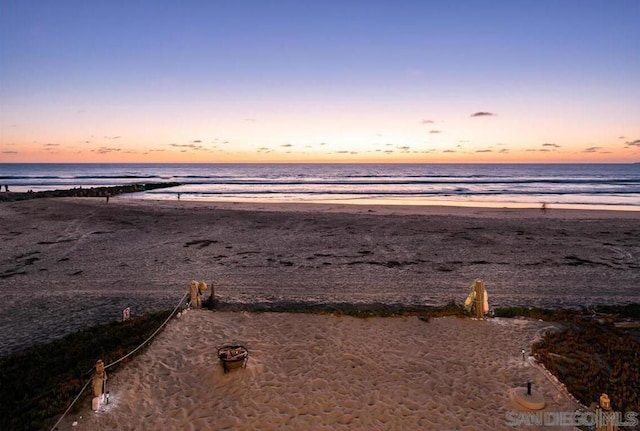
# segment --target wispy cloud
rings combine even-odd
[[[52,154],[58,153],[58,147],[61,145],[59,144],[48,143],[44,145],[44,151],[48,152],[49,153],[54,153]]]
[[[489,112],[484,111],[480,111],[472,114],[471,113],[471,117],[481,117],[492,116],[496,116],[497,114]]]
[[[91,150],[92,152],[96,152],[99,154],[105,154],[115,152],[120,152],[121,150],[121,148],[106,147],[101,147],[97,150]]]
[[[527,152],[550,152],[554,151],[561,146],[553,143],[545,143],[540,146],[543,148],[538,148],[526,149]]]
[[[443,132],[440,130],[430,130],[430,132],[428,133],[433,134],[439,134]]]
[[[425,119],[426,120],[422,120],[421,123],[424,124],[433,124],[434,122],[433,120]]]
[[[201,146],[193,144],[177,144],[173,143],[168,145],[175,148],[189,148],[193,149],[201,147]]]
[[[198,139],[190,141],[195,144],[199,144],[203,142],[202,141]]]
[[[611,151],[605,150],[605,148],[600,146],[592,146],[594,147],[589,147],[583,150],[582,152],[584,153],[588,153],[607,154],[611,154]]]
[[[3,151],[0,153],[9,155],[14,154],[20,154],[16,151]]]
[[[114,140],[119,139],[122,137],[120,136],[104,136],[104,139]]]
[[[629,141],[625,142],[625,145],[628,147],[640,147],[640,139],[637,139],[633,141]]]
[[[490,149],[483,149],[481,150],[477,150],[474,152],[479,153],[490,153],[494,151]]]
[[[279,146],[283,148],[289,148],[294,146],[291,144],[283,144],[281,145]]]
[[[173,143],[168,145],[175,148],[180,148],[182,153],[188,150],[203,151],[212,151],[199,144],[194,142],[202,142],[198,140],[199,141],[192,141],[192,143],[186,144],[177,144]]]
[[[602,148],[603,147],[595,146],[593,147],[589,147],[583,150],[582,152],[585,153],[595,153],[600,152],[600,151]]]

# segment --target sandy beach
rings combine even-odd
[[[214,285],[220,301],[251,302],[389,303],[442,305],[453,299],[462,302],[473,279],[484,278],[493,306],[534,305],[558,307],[579,305],[640,302],[637,287],[640,281],[640,212],[592,211],[419,206],[374,206],[319,204],[245,204],[174,201],[143,201],[117,196],[108,203],[98,198],[41,199],[0,204],[0,355],[56,338],[89,325],[118,320],[124,307],[131,307],[132,315],[174,306],[193,278]]]
[[[0,355],[19,350],[94,324],[118,320],[124,307],[131,307],[133,316],[176,305],[193,279],[209,282],[221,303],[320,303],[442,305],[453,299],[461,303],[473,278],[484,278],[492,306],[534,305],[555,306],[640,302],[637,286],[640,279],[640,212],[482,208],[262,204],[162,201],[141,201],[119,196],[107,203],[103,199],[79,198],[42,199],[0,204],[2,247],[0,251]],[[508,420],[521,411],[509,392],[530,380],[546,399],[548,412],[574,411],[577,405],[530,360],[524,361],[521,353],[549,323],[520,319],[492,319],[484,321],[451,317],[422,321],[416,317],[358,318],[328,314],[230,312],[195,310],[172,320],[147,351],[108,380],[113,401],[96,414],[83,405],[81,413],[66,417],[59,429],[216,429],[459,429],[464,430],[513,429]],[[247,369],[224,374],[215,354],[218,345],[241,342],[251,350]]]
[[[525,410],[512,399],[511,390],[529,382],[544,395],[547,404],[543,412],[573,411],[579,406],[529,360],[523,361],[521,352],[549,323],[520,319],[492,319],[485,321],[454,317],[436,318],[426,322],[415,317],[359,318],[344,316],[285,313],[212,312],[207,310],[193,310],[172,321],[144,354],[107,381],[111,402],[96,413],[86,406],[79,413],[66,417],[58,429],[99,430],[271,430],[437,430],[572,429],[559,427],[513,426],[509,421]],[[240,343],[248,347],[250,355],[246,368],[224,373],[216,356],[216,347],[227,343]]]

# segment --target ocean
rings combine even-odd
[[[48,190],[81,187],[111,186],[136,183],[157,182],[180,182],[181,186],[138,193],[126,196],[130,198],[165,200],[174,199],[249,202],[306,202],[360,204],[387,204],[510,207],[538,207],[544,204],[558,208],[640,210],[640,164],[30,164],[0,164],[0,185],[16,192]]]

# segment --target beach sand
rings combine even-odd
[[[535,305],[552,306],[640,302],[640,212],[480,208],[264,204],[144,201],[115,196],[108,204],[103,199],[59,198],[0,204],[0,354],[17,351],[95,324],[118,320],[124,307],[131,307],[133,315],[175,306],[193,278],[213,285],[222,303],[293,302],[442,305],[452,299],[462,303],[474,278],[484,278],[492,306]],[[531,362],[523,361],[521,352],[547,323],[525,320],[438,318],[425,323],[416,317],[359,319],[345,316],[285,313],[213,312],[199,309],[172,321],[145,353],[108,380],[112,402],[96,415],[86,405],[82,414],[66,417],[59,429],[69,429],[75,420],[79,429],[464,429],[508,429],[507,414],[520,411],[509,397],[509,391],[530,381],[546,396],[549,411],[573,411],[575,405]],[[246,369],[224,375],[216,357],[216,346],[232,341],[248,345],[251,355]]]
[[[464,301],[469,284],[478,277],[485,280],[492,306],[538,305],[557,306],[640,302],[640,212],[591,211],[421,206],[375,206],[320,204],[246,204],[176,201],[145,201],[115,196],[109,203],[97,198],[38,199],[0,204],[0,355],[20,350],[30,345],[45,342],[91,325],[118,320],[124,307],[130,307],[133,316],[175,305],[193,278],[213,285],[221,302],[289,302],[415,304],[442,305],[451,300]]]
[[[524,411],[511,397],[510,390],[530,383],[546,398],[545,412],[572,412],[578,407],[568,396],[529,360],[524,361],[520,352],[550,323],[521,319],[490,319],[485,321],[454,317],[434,318],[427,322],[414,317],[358,318],[345,316],[287,313],[214,312],[206,310],[193,310],[171,321],[144,354],[107,381],[111,401],[95,414],[88,405],[80,412],[65,418],[58,429],[99,430],[416,430],[445,430],[572,429],[554,427],[510,426],[509,421]],[[250,355],[246,368],[224,373],[216,354],[216,347],[227,343],[239,343],[248,347]]]

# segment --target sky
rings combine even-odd
[[[77,0],[0,0],[0,162],[453,162],[640,162],[640,0],[547,0],[291,1],[211,0],[207,1]]]

